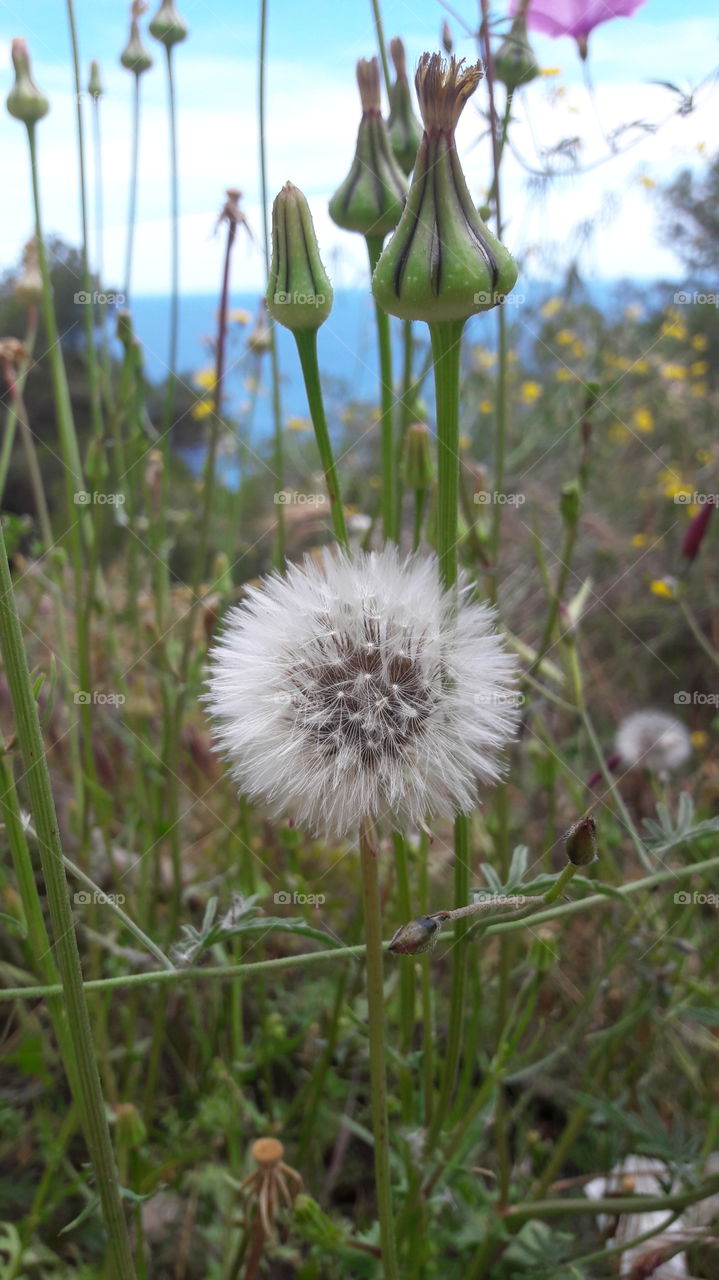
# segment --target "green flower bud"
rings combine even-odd
[[[414,491],[431,489],[433,481],[433,464],[429,430],[424,423],[417,422],[408,425],[403,442],[402,465],[403,479],[406,486]]]
[[[12,41],[12,59],[15,72],[15,82],[6,103],[10,115],[28,125],[33,125],[49,112],[49,101],[39,90],[32,78],[29,56],[25,40],[18,38]]]
[[[396,226],[400,218],[407,190],[405,178],[394,157],[380,107],[380,80],[377,58],[358,61],[357,76],[363,112],[358,132],[354,161],[347,177],[330,200],[329,211],[334,222],[340,227],[369,236],[383,237]]]
[[[154,38],[165,45],[168,49],[187,38],[188,32],[188,27],[177,11],[173,0],[162,0],[159,10],[149,25],[149,29]]]
[[[423,916],[413,920],[397,929],[389,944],[388,950],[394,954],[409,955],[422,954],[433,950],[437,942],[442,923],[438,918]]]
[[[288,181],[274,200],[272,214],[272,255],[266,299],[267,310],[276,321],[291,330],[317,328],[329,317],[333,300],[333,290],[322,263],[311,214],[302,191]]]
[[[390,91],[390,112],[387,124],[387,129],[393,154],[404,173],[409,174],[414,166],[422,134],[422,128],[413,111],[410,89],[406,71],[406,62],[404,46],[401,39],[397,37],[390,42],[390,50],[396,73],[396,79]]]
[[[562,486],[560,498],[560,513],[565,524],[572,527],[578,523],[580,508],[580,490],[577,481],[571,481]]]
[[[396,232],[381,255],[373,276],[373,292],[378,303],[392,315],[430,322],[460,320],[496,306],[515,284],[518,270],[511,256],[476,213],[457,154],[454,134],[462,109],[482,77],[481,64],[464,69],[462,62],[425,53],[419,61],[415,82],[425,129],[416,162],[407,202]]]
[[[142,1145],[146,1138],[146,1130],[144,1122],[136,1107],[131,1103],[118,1103],[114,1109],[118,1135],[118,1143],[122,1145],[129,1150],[134,1149]]]
[[[131,20],[130,33],[127,45],[120,56],[120,61],[123,66],[138,76],[151,68],[153,64],[153,60],[142,40],[139,29],[138,18],[144,12],[146,7],[141,0],[134,0],[131,11]]]
[[[90,72],[88,84],[88,92],[94,101],[98,101],[100,97],[102,97],[104,92],[101,80],[99,63],[95,60],[92,60],[90,66]]]
[[[588,816],[573,824],[564,835],[565,849],[569,862],[576,866],[584,866],[589,865],[598,859],[596,823],[593,817]]]
[[[523,13],[516,16],[508,33],[496,53],[494,60],[494,74],[496,79],[504,84],[510,94],[535,79],[540,73],[540,68],[528,39],[526,19]]]

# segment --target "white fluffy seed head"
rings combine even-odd
[[[673,716],[654,710],[646,710],[634,713],[623,720],[618,727],[615,742],[615,750],[625,765],[631,767],[644,766],[659,774],[671,773],[681,767],[691,756],[692,747],[690,734],[682,723]]]
[[[364,815],[420,825],[426,816],[449,818],[474,807],[478,783],[494,783],[500,775],[498,756],[515,731],[517,696],[513,688],[515,664],[494,628],[492,612],[461,589],[457,598],[441,588],[436,557],[401,559],[395,547],[376,553],[325,555],[321,566],[310,558],[248,590],[246,602],[229,613],[223,633],[210,655],[208,704],[219,748],[227,757],[240,790],[253,799],[267,801],[277,815],[290,812],[299,823],[318,833],[341,836],[355,829]]]

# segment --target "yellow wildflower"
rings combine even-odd
[[[578,358],[582,358],[586,353],[586,349],[584,343],[579,340],[575,340],[572,344],[571,350],[573,355]]]
[[[458,443],[460,450],[466,450],[470,448],[471,442],[468,436],[463,434],[459,436]]]
[[[631,304],[625,308],[624,312],[625,318],[631,321],[636,321],[640,319],[642,315],[642,307],[637,304]]]
[[[291,431],[301,431],[310,430],[312,425],[308,419],[296,416],[290,416],[287,421],[287,428]]]
[[[631,431],[623,424],[618,422],[612,424],[609,430],[609,436],[610,440],[618,442],[625,442],[631,438]]]
[[[558,381],[563,382],[567,382],[573,379],[573,375],[570,369],[562,367],[557,370],[555,376]]]
[[[690,388],[690,394],[696,398],[701,398],[708,394],[708,384],[705,382],[696,382]]]
[[[497,353],[483,348],[480,346],[474,347],[474,362],[479,369],[491,369],[497,363]]]
[[[708,346],[708,340],[705,334],[697,334],[692,337],[692,345],[695,350],[700,351],[706,351]]]
[[[632,365],[632,371],[637,374],[644,374],[648,372],[649,368],[648,360],[643,359],[639,359]]]
[[[687,331],[685,325],[677,318],[670,318],[665,321],[662,326],[660,332],[660,336],[680,340],[686,339],[687,335]]]
[[[556,335],[557,342],[561,345],[570,345],[575,342],[576,337],[572,330],[566,329],[561,329]]]
[[[709,363],[703,360],[701,361],[697,361],[691,364],[690,368],[690,372],[693,377],[702,377],[708,373],[709,369]]]
[[[535,381],[525,381],[522,385],[520,391],[520,396],[523,403],[528,404],[532,404],[540,397],[542,389],[540,384]]]
[[[691,497],[692,491],[686,484],[680,481],[674,480],[666,483],[663,490],[665,497],[673,499],[679,497],[686,501]]]
[[[557,67],[550,67],[546,68],[540,68],[540,75],[543,77],[553,77],[561,74],[561,69]]]
[[[238,309],[228,312],[228,320],[231,322],[242,325],[249,323],[252,317],[248,311],[241,309]]]
[[[675,363],[670,362],[661,366],[661,375],[670,380],[682,381],[686,379],[687,375],[686,367]]]
[[[640,184],[647,190],[652,190],[656,187],[656,183],[654,179],[647,175],[640,175],[639,180]]]
[[[201,399],[196,402],[191,411],[191,416],[197,420],[203,420],[212,414],[213,410],[213,404],[211,400]]]
[[[650,590],[653,595],[670,600],[675,598],[675,591],[673,583],[670,580],[666,579],[656,579],[651,582],[650,586]]]
[[[646,434],[654,429],[654,419],[651,410],[646,408],[639,408],[634,411],[632,420],[633,424],[638,431]]]
[[[484,414],[488,414],[492,413],[494,409],[494,405],[492,401],[486,399],[479,402],[479,409],[480,413]]]
[[[216,376],[214,368],[209,368],[200,369],[195,375],[193,380],[195,385],[201,388],[209,390],[214,389]]]
[[[634,535],[631,540],[633,546],[637,548],[642,548],[646,546],[648,542],[647,534],[641,532]]]
[[[691,738],[692,744],[696,750],[703,750],[708,746],[709,740],[709,736],[707,732],[702,730],[696,730],[691,733]]]
[[[561,299],[557,297],[554,297],[547,300],[540,309],[540,314],[545,318],[552,318],[561,308],[563,304]]]

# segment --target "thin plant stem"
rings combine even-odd
[[[138,178],[140,118],[140,75],[135,73],[134,80],[131,138],[131,160],[129,190],[129,204],[124,279],[125,306],[129,306],[132,275],[132,267],[136,222]]]
[[[171,290],[168,350],[168,376],[162,423],[163,444],[172,422],[177,371],[179,328],[179,178],[177,128],[177,109],[174,70],[173,45],[166,45],[169,127],[170,161],[171,231]]]
[[[0,504],[3,497],[9,468],[11,464],[17,418],[12,397],[6,411],[5,424],[2,447],[0,451]],[[30,365],[37,332],[37,306],[30,306],[28,310],[26,335],[23,341],[23,345],[28,355],[28,359],[22,362],[17,374],[16,381],[19,390],[22,394]]]
[[[394,402],[390,319],[387,313],[375,302],[375,310],[379,356],[380,378],[380,407],[382,506],[384,535],[386,540],[399,541],[398,470],[393,428]],[[382,251],[383,236],[366,236],[371,273],[373,273]]]
[[[269,277],[270,265],[270,232],[268,218],[267,152],[266,147],[266,85],[268,0],[261,0],[260,16],[258,106],[260,165],[263,244],[266,276]],[[270,323],[270,350],[273,422],[273,467],[278,490],[284,491],[284,449],[279,366],[275,325]],[[283,503],[276,505],[276,533],[274,549],[274,568],[283,569],[285,556],[285,528]]]
[[[325,478],[335,536],[340,545],[347,548],[348,539],[340,488],[340,484],[324,407],[317,355],[317,328],[296,330],[294,334],[301,365],[310,412],[315,432],[316,441]]]
[[[391,1189],[385,1051],[385,1022],[381,904],[376,853],[372,845],[372,829],[367,820],[360,827],[360,853],[365,923],[371,1106],[374,1141],[375,1174],[384,1280],[400,1280],[397,1264]]]
[[[371,0],[374,21],[384,80],[388,98],[389,98],[391,90],[391,78],[382,18],[380,4],[379,0]]]
[[[76,936],[71,910],[57,819],[35,698],[25,653],[2,530],[0,526],[0,644],[16,721],[17,734],[37,836],[41,863],[50,916],[52,935],[65,1005],[72,1058],[67,1066],[68,1078],[78,1084],[76,1099],[83,1121],[108,1235],[109,1255],[116,1280],[134,1280],[135,1273],[97,1067]]]

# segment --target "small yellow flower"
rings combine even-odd
[[[191,411],[191,416],[197,420],[203,420],[212,414],[213,410],[213,404],[211,400],[201,399],[196,402]]]
[[[631,540],[632,545],[637,548],[642,548],[646,546],[648,542],[648,538],[646,534],[640,532],[634,535]]]
[[[610,440],[623,443],[631,438],[631,433],[627,427],[621,423],[613,423],[609,429],[609,436]]]
[[[660,331],[660,336],[680,340],[686,339],[687,335],[687,331],[685,326],[680,319],[671,318],[666,320],[663,324]]]
[[[654,179],[647,175],[640,175],[639,180],[640,184],[647,190],[652,190],[656,187],[656,183]]]
[[[228,312],[228,320],[231,322],[242,325],[249,323],[252,317],[248,311],[241,309],[238,309]]]
[[[574,376],[571,370],[562,367],[557,370],[555,374],[556,380],[562,382],[567,382],[572,380]]]
[[[542,389],[540,384],[535,381],[525,381],[522,385],[520,391],[520,397],[523,403],[528,404],[532,404],[540,397]]]
[[[563,304],[561,299],[557,297],[552,297],[546,301],[540,309],[540,314],[545,318],[552,318],[561,308]]]
[[[296,416],[288,417],[287,424],[287,428],[291,431],[303,431],[310,430],[312,426],[311,422],[308,419]]]
[[[620,356],[615,359],[613,363],[616,368],[622,371],[627,372],[634,368],[634,363],[631,358],[624,356]]]
[[[195,385],[201,388],[209,390],[214,389],[216,376],[214,368],[206,368],[198,371],[194,376],[193,380]]]
[[[674,480],[668,482],[664,487],[664,496],[673,500],[679,497],[687,501],[691,496],[692,491],[685,483]]]
[[[486,399],[479,402],[479,409],[480,413],[485,414],[491,414],[494,409],[494,405],[492,401]]]
[[[632,421],[634,426],[639,432],[646,433],[651,432],[654,427],[654,419],[651,410],[644,408],[639,408],[634,411]]]
[[[692,345],[695,350],[700,351],[706,351],[708,346],[708,340],[705,334],[697,334],[692,337]]]
[[[698,504],[693,503],[686,505],[686,514],[689,519],[693,519],[698,514],[701,509]]]
[[[647,360],[643,359],[639,359],[632,364],[632,371],[636,374],[646,374],[649,369],[649,364]]]
[[[561,329],[556,335],[557,342],[561,345],[570,345],[575,342],[576,337],[572,330],[566,329]]]
[[[586,353],[586,349],[584,343],[579,340],[577,340],[572,343],[571,350],[573,355],[578,358],[582,358]]]
[[[697,361],[691,364],[690,368],[690,372],[693,377],[702,377],[708,373],[709,369],[709,363],[703,360],[701,361]]]
[[[540,68],[540,75],[543,77],[553,77],[561,74],[561,69],[557,67],[550,67],[546,68]]]
[[[707,732],[702,730],[696,730],[691,733],[691,738],[692,744],[696,750],[702,751],[708,746],[709,740],[709,736]]]
[[[668,579],[656,579],[651,582],[650,586],[650,590],[652,594],[658,597],[671,600],[675,598],[675,591],[673,583]]]
[[[636,321],[640,319],[642,315],[642,307],[637,304],[631,304],[624,309],[625,318],[631,321]]]
[[[459,436],[458,443],[460,450],[466,450],[470,448],[471,442],[468,436],[463,434]]]
[[[685,366],[670,362],[661,366],[661,375],[671,381],[681,381],[686,380],[687,374],[687,370]]]
[[[696,382],[690,388],[690,394],[696,398],[702,398],[708,394],[708,384],[705,382]]]
[[[477,368],[485,370],[493,368],[497,361],[497,353],[486,349],[480,346],[476,346],[473,352],[474,362]]]

